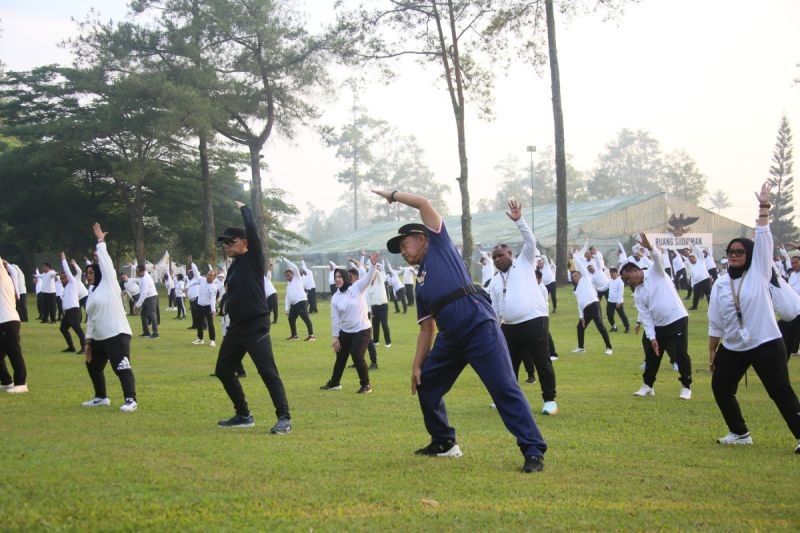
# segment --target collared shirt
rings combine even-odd
[[[303,301],[307,301],[307,297],[302,279],[301,278],[299,269],[294,263],[287,259],[285,259],[287,266],[293,273],[293,277],[291,281],[286,284],[285,309],[288,314],[291,306]]]
[[[615,304],[620,304],[624,303],[624,283],[620,277],[615,278],[617,279],[611,279],[609,282],[609,288],[608,301]]]
[[[126,292],[131,299],[135,299],[139,294],[140,290],[139,286],[139,282],[137,278],[129,278],[124,284],[124,288]]]
[[[750,267],[743,276],[737,279],[731,279],[727,273],[719,278],[713,286],[708,309],[709,327],[709,336],[721,338],[723,346],[732,351],[747,351],[768,342],[782,337],[778,328],[768,286],[772,271],[772,256],[773,242],[770,226],[757,226],[755,230],[754,248]],[[742,337],[734,303],[734,291],[738,294],[743,323],[750,340],[746,342]]]
[[[98,263],[102,276],[99,284],[91,290],[86,304],[87,320],[86,338],[101,341],[122,334],[131,335],[131,329],[124,310],[120,296],[119,286],[116,281],[116,272],[112,261],[107,251],[105,242],[98,242],[96,248]]]
[[[157,290],[154,281],[149,273],[146,272],[139,278],[140,282],[140,290],[138,299],[136,305],[137,307],[141,307],[146,299],[152,297],[157,296]]]
[[[578,252],[573,255],[573,261],[577,269],[580,273],[581,277],[574,291],[578,306],[578,312],[580,320],[584,318],[584,309],[594,302],[599,302],[597,292],[591,281],[591,274],[588,270],[584,259]]]
[[[67,277],[68,281],[67,285],[63,287],[62,298],[62,309],[65,311],[70,309],[79,307],[78,282],[74,276],[66,260],[62,260],[61,263],[62,269]]]
[[[370,306],[387,304],[388,302],[385,286],[386,277],[383,271],[378,269],[369,287],[367,295],[367,299]]]
[[[699,246],[695,244],[693,247],[693,252],[697,261],[691,265],[691,271],[692,283],[695,284],[699,283],[704,280],[710,278],[702,252]]]
[[[186,283],[185,280],[176,280],[175,285],[175,297],[178,298],[183,298],[185,295],[185,287]]]
[[[638,312],[638,321],[643,324],[646,337],[651,340],[656,339],[655,328],[668,325],[689,315],[669,276],[665,271],[663,255],[655,248],[652,253],[653,257],[653,267],[644,272],[643,283],[634,289],[634,303]]]
[[[204,306],[210,306],[215,307],[218,288],[215,282],[210,283],[204,278],[200,278],[199,283],[199,292],[198,294],[197,305]]]
[[[40,274],[40,278],[42,282],[41,292],[46,293],[56,293],[56,281],[57,275],[56,271],[52,270],[45,273],[44,272]]]
[[[313,273],[307,266],[304,260],[301,260],[300,269],[306,274],[301,277],[304,289],[307,291],[312,289],[316,289],[316,285],[313,277]]]
[[[506,272],[498,271],[493,277],[488,287],[492,302],[492,306],[498,319],[504,324],[517,324],[543,316],[548,316],[547,298],[543,297],[535,276],[535,254],[536,244],[534,236],[526,221],[521,218],[515,222],[522,236],[524,244],[520,253],[510,266]]]

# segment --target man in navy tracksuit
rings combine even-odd
[[[482,290],[474,286],[463,261],[447,232],[441,217],[425,197],[403,192],[373,191],[391,203],[397,201],[419,210],[423,224],[408,224],[400,228],[397,235],[387,242],[388,251],[400,253],[410,265],[419,265],[416,293],[418,322],[420,326],[415,357],[412,367],[411,391],[418,394],[426,428],[431,436],[431,444],[414,452],[420,455],[448,457],[457,457],[462,454],[455,437],[455,429],[449,425],[443,398],[467,364],[472,366],[487,388],[507,428],[517,439],[517,443],[525,458],[523,472],[535,472],[543,470],[543,456],[547,447],[531,413],[531,409],[516,380],[507,346],[488,298]]]

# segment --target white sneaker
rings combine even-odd
[[[199,345],[204,344],[204,340],[202,339],[197,338],[191,343],[194,345]]]
[[[125,403],[120,406],[120,412],[133,412],[137,410],[138,404],[134,399],[130,398],[126,398]]]
[[[634,396],[644,397],[649,396],[655,396],[654,388],[647,385],[643,384],[640,389],[633,393]]]
[[[216,347],[216,344],[214,340],[211,340],[209,344],[210,347]]]
[[[639,368],[643,370],[646,369],[646,362],[643,362],[640,366]]]
[[[558,413],[558,409],[557,405],[555,401],[548,401],[544,403],[542,409],[542,415],[555,415]]]
[[[92,399],[82,403],[81,405],[85,407],[109,406],[111,404],[109,397],[103,398],[96,397]]]
[[[572,350],[571,349],[571,353],[583,353],[586,351],[585,348],[579,347],[577,347]]]
[[[676,372],[680,371],[679,370],[678,365],[677,363],[673,363],[672,366],[672,370]]]
[[[609,355],[607,356],[613,355],[613,351],[612,348],[608,348],[604,351],[604,355]]]
[[[800,439],[798,439],[798,443],[794,451],[796,454],[800,454]]]
[[[489,405],[491,409],[496,409],[496,404],[494,403],[492,403]]]
[[[550,356],[550,360],[553,361],[558,361],[558,356]]]
[[[391,348],[392,344],[390,342],[389,344],[385,344],[385,348]]]
[[[729,445],[752,445],[753,441],[749,433],[749,432],[743,435],[739,435],[731,432],[725,436],[717,439],[718,444]]]
[[[680,391],[679,398],[685,400],[690,400],[692,397],[692,393],[691,389],[684,387],[682,387]]]
[[[21,393],[25,393],[29,392],[29,390],[27,384],[23,384],[21,385],[15,385],[17,386],[12,385],[11,388],[6,389],[7,394],[8,393],[14,394]]]
[[[6,391],[14,387],[13,381],[12,383],[8,384],[0,384],[0,391]]]

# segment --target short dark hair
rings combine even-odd
[[[621,275],[625,273],[627,271],[635,268],[636,269],[641,270],[635,263],[631,262],[628,262],[623,265],[619,267],[618,272]]]
[[[618,271],[616,267],[612,267],[609,269],[609,273],[618,273]]]
[[[146,270],[145,265],[139,265],[136,267],[136,271],[138,272],[142,272]]]

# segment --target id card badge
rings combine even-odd
[[[745,344],[749,344],[750,343],[752,339],[749,333],[745,327],[740,327],[739,332],[740,337]]]

